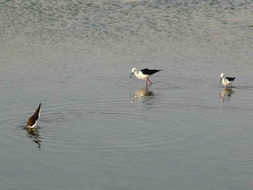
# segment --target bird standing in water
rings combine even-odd
[[[157,72],[161,71],[162,70],[150,69],[146,68],[139,71],[138,72],[137,68],[133,67],[135,68],[132,68],[132,72],[129,78],[131,78],[133,75],[134,73],[136,77],[141,80],[146,80],[146,86],[150,86],[152,83],[152,81],[150,79],[151,75],[152,75]]]
[[[220,77],[220,83],[222,83],[225,87],[226,88],[231,87],[232,83],[235,79],[237,77],[225,77],[223,72],[222,74],[221,72]]]

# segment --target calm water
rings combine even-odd
[[[239,0],[235,1],[193,0],[150,1],[132,0],[91,0],[83,2],[79,0],[64,1],[0,0],[0,7],[0,185],[0,189],[11,190],[18,189],[35,190],[77,190],[81,189],[98,190],[152,190],[156,189],[191,190],[236,189],[251,190],[253,186],[253,83],[253,1]],[[145,82],[134,78],[128,79],[132,66],[140,68],[150,67],[163,70],[152,77],[153,84],[147,91],[143,90]],[[29,133],[23,129],[26,120],[38,105],[42,101],[42,110],[37,133]],[[237,77],[232,90],[225,90],[218,84],[220,72]]]

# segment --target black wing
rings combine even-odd
[[[234,81],[236,77],[226,77],[226,79],[230,81]]]
[[[151,70],[146,68],[141,70],[142,73],[147,75],[151,75],[157,72],[162,71],[160,70],[154,70],[156,69]]]
[[[34,113],[32,117],[36,120],[39,118],[39,114],[41,106],[41,102],[38,107]]]

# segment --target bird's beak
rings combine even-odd
[[[222,79],[221,77],[219,83],[221,83]]]
[[[130,79],[133,75],[133,74],[132,72],[129,78]]]

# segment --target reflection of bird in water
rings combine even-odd
[[[37,122],[39,118],[40,114],[41,102],[38,107],[34,113],[27,121],[26,128],[36,128],[37,126]]]
[[[220,83],[221,83],[226,87],[224,88],[228,88],[231,87],[232,83],[235,79],[237,77],[225,77],[223,72],[222,74],[221,72],[220,77]]]
[[[141,80],[146,80],[146,86],[150,86],[152,83],[152,81],[148,78],[152,77],[150,76],[157,72],[161,71],[162,70],[157,70],[155,69],[151,70],[146,68],[139,71],[134,67],[133,69],[132,67],[132,72],[129,78],[131,78],[133,75],[134,73],[136,77]],[[149,85],[148,83],[149,81]]]
[[[41,146],[41,142],[42,142],[39,132],[39,128],[38,127],[36,128],[25,128],[29,137],[33,140],[32,141],[36,143],[37,145],[38,143],[38,148],[42,147]]]
[[[134,96],[135,98],[149,96],[153,96],[154,94],[151,90],[150,92],[147,88],[143,88],[139,90],[137,90],[134,94]]]
[[[154,97],[154,93],[151,91],[147,89],[149,88],[142,88],[134,92],[133,96],[132,97],[132,103],[135,103],[140,100],[143,102],[141,103],[148,104],[152,104],[152,101],[151,101],[153,98]]]
[[[223,102],[225,98],[225,97],[229,97],[235,92],[230,88],[224,88],[220,93],[221,102]]]

